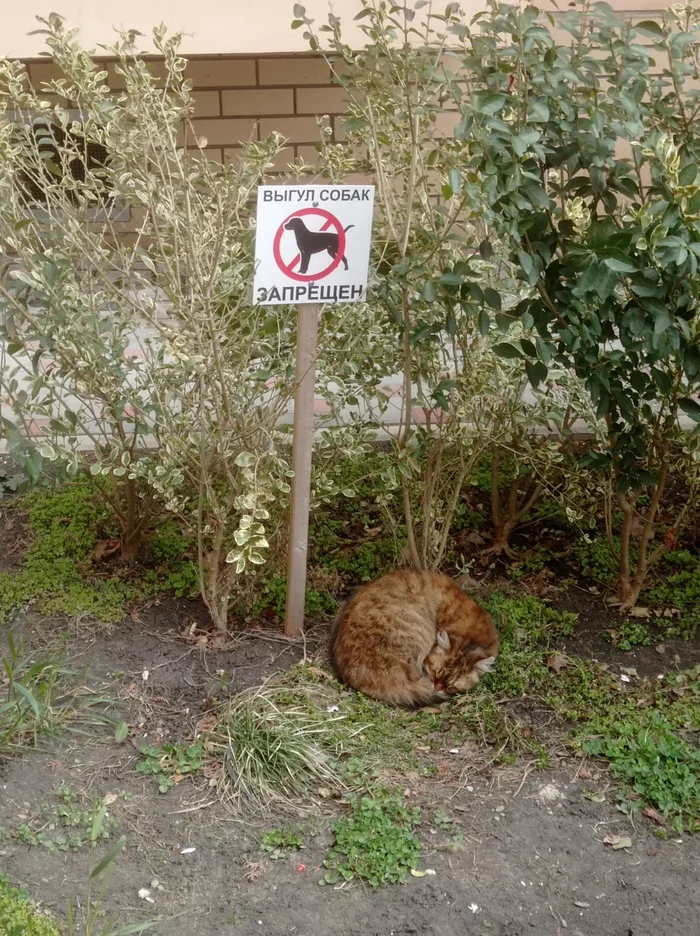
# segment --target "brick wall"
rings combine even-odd
[[[339,117],[344,111],[344,90],[331,84],[330,69],[318,55],[282,56],[194,58],[189,61],[185,76],[193,81],[195,106],[194,125],[197,135],[207,139],[206,150],[211,158],[221,162],[234,154],[242,142],[263,139],[275,130],[287,137],[289,145],[279,160],[275,170],[282,171],[295,157],[302,157],[307,163],[314,164],[320,135],[317,117],[329,115],[333,131],[332,141],[339,139]],[[50,62],[29,62],[30,79],[35,87],[59,74]],[[110,85],[117,91],[124,86],[113,65],[107,63]],[[150,66],[157,73],[162,70],[161,62],[153,61]]]
[[[193,81],[195,106],[194,123],[197,135],[207,139],[206,151],[213,160],[223,161],[234,155],[243,141],[263,139],[275,130],[287,137],[289,144],[274,169],[281,173],[291,161],[298,156],[313,165],[317,157],[316,146],[321,138],[317,117],[328,114],[332,130],[331,142],[343,141],[341,128],[345,91],[332,83],[329,68],[321,57],[311,54],[292,55],[224,56],[190,58],[185,76]],[[612,7],[634,19],[646,19],[661,14],[662,6],[655,0],[613,0]],[[51,62],[28,62],[32,83],[36,86],[58,74]],[[438,118],[437,136],[450,134],[458,118],[455,114],[443,113]],[[107,63],[110,85],[117,91],[123,86],[112,64]],[[657,55],[652,71],[658,73],[668,66],[665,56]],[[571,37],[564,30],[555,28],[554,32],[557,42],[571,42]],[[162,68],[161,63],[154,59],[150,65],[157,74]],[[554,13],[555,21],[561,18],[562,13]]]

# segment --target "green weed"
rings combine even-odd
[[[551,561],[555,557],[555,553],[550,549],[537,543],[532,549],[520,550],[517,554],[517,560],[515,565],[507,568],[506,573],[508,577],[514,580],[518,580],[526,574],[536,574],[546,567],[547,563]]]
[[[198,566],[192,557],[194,550],[194,544],[175,520],[167,519],[153,532],[148,541],[146,549],[146,561],[154,563],[155,568],[149,568],[141,575],[140,586],[148,594],[172,594],[180,598],[193,598],[199,593],[200,586]]]
[[[139,773],[155,777],[160,793],[165,793],[172,788],[181,777],[198,773],[202,769],[204,748],[201,742],[189,745],[179,743],[175,744],[166,743],[158,746],[145,746],[140,750],[141,758],[136,768]]]
[[[50,656],[34,659],[8,634],[8,649],[2,658],[3,684],[3,695],[0,699],[0,753],[10,753],[28,746],[38,747],[43,739],[55,739],[67,730],[79,730],[87,726],[103,726],[110,720],[103,714],[110,700],[90,691],[76,676],[74,672],[64,667],[60,661]]]
[[[420,809],[403,807],[401,798],[391,795],[375,795],[351,799],[352,814],[332,822],[332,827],[335,837],[335,843],[324,862],[326,870],[322,883],[331,884],[356,878],[376,887],[386,884],[403,882],[411,869],[417,867],[421,851],[420,843],[414,831],[420,821]]]
[[[361,757],[352,755],[333,762],[340,784],[353,794],[364,794],[374,791],[382,790],[387,793],[381,779],[381,771],[376,767],[371,766]]]
[[[105,804],[99,805],[95,803],[89,840],[91,856],[91,863],[88,875],[87,889],[80,913],[82,919],[77,922],[72,900],[68,902],[67,915],[67,936],[127,936],[131,934],[139,934],[155,926],[153,922],[125,925],[120,925],[113,915],[106,915],[103,909],[103,903],[110,875],[113,869],[114,862],[126,843],[125,837],[121,836],[101,859],[97,860],[95,854],[98,843],[104,839],[104,827],[107,820]]]
[[[8,841],[17,841],[30,846],[39,846],[51,854],[76,850],[90,845],[93,832],[94,807],[85,808],[81,796],[63,785],[56,792],[54,802],[42,804],[38,815],[20,824],[12,830],[2,830],[2,837]],[[100,826],[99,841],[109,839],[116,829],[116,821],[105,813],[104,819]]]
[[[378,537],[368,542],[353,544],[341,548],[329,558],[320,561],[321,564],[331,568],[340,574],[347,586],[356,586],[375,579],[394,568],[396,563],[398,552],[397,546],[394,540],[383,537]]]
[[[436,809],[433,815],[433,823],[438,829],[449,836],[452,842],[456,843],[463,841],[463,833],[451,815],[442,809]]]
[[[148,540],[144,566],[132,568],[128,581],[118,575],[106,578],[95,575],[93,565],[99,540],[118,538],[119,532],[107,503],[100,496],[100,479],[86,477],[67,482],[58,490],[35,491],[15,501],[15,510],[26,510],[28,530],[31,540],[18,571],[0,573],[0,622],[18,608],[33,602],[43,613],[60,613],[72,618],[87,616],[109,622],[121,620],[128,603],[139,597],[166,593],[182,597],[193,597],[199,593],[199,576],[196,563],[191,557],[194,545],[174,520],[165,520]]]
[[[607,757],[612,774],[621,781],[620,798],[625,809],[638,809],[646,803],[651,805],[672,821],[673,827],[678,830],[700,831],[700,749],[679,736],[664,717],[653,711],[650,716],[642,719],[615,721],[607,725],[605,737],[596,737],[584,743],[582,748],[590,755]]]
[[[485,604],[492,614],[499,632],[501,645],[495,668],[484,685],[488,693],[501,692],[511,696],[519,696],[543,684],[549,677],[546,658],[562,638],[573,633],[577,615],[558,611],[530,595],[525,594],[516,598],[494,591]]]
[[[700,723],[700,668],[685,673],[668,675],[664,681],[651,680],[625,686],[603,665],[562,655],[550,666],[558,641],[572,632],[575,616],[558,612],[530,596],[514,598],[494,592],[488,602],[497,622],[502,640],[498,663],[489,678],[473,692],[452,704],[465,726],[480,736],[485,743],[499,744],[500,760],[520,750],[539,751],[540,765],[546,765],[547,751],[546,738],[538,742],[531,728],[526,732],[515,716],[509,715],[507,708],[497,704],[496,694],[528,700],[555,713],[561,723],[569,725],[569,743],[608,759],[612,773],[621,781],[622,802],[639,805],[650,804],[679,825],[695,829],[698,818],[698,751],[682,734],[690,726]],[[627,639],[647,639],[630,628]]]
[[[636,646],[648,646],[654,643],[654,639],[647,626],[638,621],[630,620],[626,620],[617,624],[603,635],[608,640],[616,647],[624,651],[630,650]]]
[[[164,594],[171,594],[179,598],[195,598],[199,593],[200,587],[199,574],[196,564],[191,560],[183,560],[175,569],[166,568],[146,569],[138,580],[139,589],[145,596],[154,596]]]
[[[303,847],[303,835],[297,828],[290,826],[273,829],[264,834],[261,840],[260,846],[262,851],[267,853],[270,860],[276,860],[285,859],[289,851],[297,851]]]
[[[160,563],[172,563],[180,561],[192,548],[192,541],[186,537],[182,528],[174,519],[167,519],[159,525],[149,538],[147,545],[147,556]]]
[[[460,502],[457,506],[453,517],[452,530],[454,534],[464,530],[473,530],[478,531],[484,528],[486,524],[486,520],[483,513],[469,508],[464,502]]]
[[[65,928],[37,908],[26,890],[12,886],[7,876],[0,871],[0,936],[79,936],[132,936],[152,928],[154,924],[149,922],[122,926],[112,917],[105,915],[102,906],[109,874],[116,858],[126,843],[125,837],[120,837],[100,860],[92,858],[85,897],[81,902],[80,921],[76,920],[72,899],[68,901],[66,924]],[[111,831],[105,805],[95,803],[91,812],[89,826],[86,831],[86,842],[93,857],[99,844],[110,837]]]
[[[382,454],[372,452],[359,461],[346,460],[334,467],[334,481],[340,488],[354,491],[354,497],[340,497],[332,504],[323,504],[311,518],[309,532],[309,563],[339,575],[344,589],[352,588],[377,577],[394,567],[398,555],[404,544],[401,531],[398,540],[386,532],[386,517],[377,501],[377,478],[385,465]]]
[[[620,547],[620,537],[613,537],[612,548],[606,537],[599,536],[589,541],[581,540],[574,545],[573,552],[579,564],[578,570],[581,576],[608,585],[614,585],[617,580],[618,575]],[[631,562],[636,561],[636,555],[630,555]]]
[[[371,517],[364,517],[358,526],[357,533],[353,533],[354,523],[322,515],[310,525],[310,561],[315,565],[339,575],[345,588],[351,588],[379,577],[394,568],[401,546],[393,538],[380,534],[379,529],[382,522],[380,518],[373,520],[376,526],[372,527]],[[372,530],[371,536],[367,536],[367,529]]]
[[[666,636],[689,640],[693,639],[700,623],[700,556],[688,550],[676,550],[663,555],[658,565],[654,570],[654,579],[650,580],[642,596],[642,602],[649,605],[676,608],[681,612],[680,617],[656,619],[655,623]],[[614,585],[617,580],[620,545],[619,537],[613,538],[612,547],[605,537],[600,536],[589,542],[581,541],[574,545],[574,553],[579,563],[579,571],[582,576],[607,585]],[[629,638],[622,634],[621,649],[629,649],[635,645],[646,645],[652,642],[652,638],[645,642],[642,634],[640,630]],[[632,548],[630,558],[632,563],[636,562],[636,552]]]

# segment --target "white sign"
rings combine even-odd
[[[374,199],[374,185],[281,185],[258,187],[254,290],[254,303],[264,305],[357,302],[365,299],[367,282]]]

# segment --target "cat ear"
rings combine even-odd
[[[475,665],[475,669],[482,674],[488,673],[492,668],[495,662],[495,657],[490,657],[485,659],[479,660]]]
[[[450,640],[448,634],[444,631],[437,631],[437,646],[442,650],[446,651],[450,649]]]

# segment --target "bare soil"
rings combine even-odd
[[[122,715],[134,728],[131,740],[118,746],[106,727],[101,737],[74,735],[54,748],[19,759],[0,760],[0,826],[14,829],[23,816],[34,816],[61,783],[86,795],[129,794],[109,807],[128,843],[117,861],[107,894],[107,906],[123,924],[158,917],[155,932],[164,936],[452,936],[697,936],[700,916],[700,837],[674,836],[659,841],[649,819],[632,819],[617,811],[607,779],[591,765],[562,753],[545,772],[526,761],[501,768],[490,767],[476,746],[464,745],[453,755],[446,737],[443,761],[454,766],[444,781],[406,775],[406,796],[422,807],[423,868],[436,873],[374,891],[362,885],[320,887],[323,858],[330,844],[329,814],[312,820],[305,849],[273,863],[260,853],[260,836],[284,819],[241,821],[221,806],[206,781],[185,779],[165,795],[135,769],[141,744],[188,739],[213,699],[256,683],[307,655],[323,651],[328,625],[313,625],[304,644],[289,644],[273,630],[235,636],[230,648],[216,652],[183,642],[181,636],[198,609],[184,603],[163,603],[112,629],[75,627],[65,654],[75,668],[85,667],[85,683],[118,699]],[[0,869],[25,886],[50,910],[61,916],[68,898],[84,901],[89,860],[86,849],[53,855],[40,848],[11,841],[0,845]],[[700,644],[667,645],[662,655],[651,646],[622,654],[600,638],[611,617],[599,599],[587,594],[572,600],[581,622],[566,651],[649,672],[662,672],[680,663],[689,667],[700,660]],[[13,631],[41,646],[65,630],[65,622],[23,616],[14,621]],[[460,843],[430,822],[436,808],[449,813],[463,834]],[[631,848],[614,851],[602,839],[614,834],[631,836]],[[584,789],[607,792],[605,803],[583,798]],[[142,887],[150,890],[153,904],[138,897]]]

